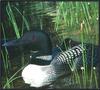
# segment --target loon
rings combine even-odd
[[[29,86],[36,87],[40,87],[45,86],[50,84],[54,81],[60,76],[65,73],[68,73],[69,68],[68,63],[71,64],[69,63],[73,62],[72,70],[73,70],[77,67],[80,68],[82,64],[82,54],[86,49],[87,51],[87,55],[90,52],[89,47],[90,49],[90,45],[88,45],[84,44],[84,45],[77,43],[74,44],[72,43],[71,49],[65,50],[64,48],[62,52],[59,48],[53,49],[52,48],[52,44],[49,36],[46,32],[34,30],[26,33],[20,38],[16,40],[10,41],[6,43],[3,44],[3,46],[22,46],[26,45],[26,46],[30,47],[30,50],[34,50],[35,49],[37,51],[32,51],[32,55],[30,55],[30,61],[29,65],[28,65],[23,69],[22,73],[22,77],[25,82],[26,83],[31,85]],[[91,60],[91,54],[87,60],[89,66],[91,62],[90,58]],[[69,39],[65,39],[68,41],[69,41]],[[95,62],[94,65],[96,65]],[[97,61],[96,62],[97,64]]]

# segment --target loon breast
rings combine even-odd
[[[22,72],[22,76],[24,81],[26,82],[24,83],[30,84],[31,87],[40,87],[50,84],[56,77],[55,72],[53,66],[50,65],[42,66],[32,64],[28,64],[30,65],[26,66]]]

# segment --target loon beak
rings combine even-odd
[[[17,41],[18,40],[14,40],[6,42],[1,46],[15,46]]]
[[[29,41],[21,40],[22,39],[18,39],[10,41],[9,41],[3,44],[2,46],[16,46],[23,45],[29,43]]]

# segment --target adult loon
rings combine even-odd
[[[26,33],[19,39],[7,42],[8,43],[3,44],[3,46],[14,46],[25,45],[29,46],[31,50],[35,50],[33,49],[38,50],[35,52],[33,51],[31,56],[29,57],[31,58],[30,61],[29,65],[24,68],[22,72],[22,76],[25,83],[31,84],[29,85],[35,87],[40,87],[51,84],[54,80],[55,80],[60,76],[65,73],[68,73],[68,69],[69,69],[68,63],[73,62],[74,62],[73,65],[72,70],[74,70],[77,66],[79,69],[82,64],[82,54],[84,50],[87,50],[87,56],[90,51],[90,49],[89,51],[90,46],[85,44],[84,45],[80,44],[75,44],[75,46],[72,45],[71,49],[67,50],[64,50],[63,48],[63,52],[58,48],[54,50],[52,54],[52,45],[50,38],[48,34],[42,31],[38,31],[34,30]],[[87,61],[90,66],[91,61],[90,55],[87,60]],[[95,62],[94,65],[96,65]],[[65,39],[68,40],[70,39]],[[84,47],[85,46],[87,47]],[[73,59],[75,60],[72,60]]]

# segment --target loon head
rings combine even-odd
[[[40,30],[31,30],[33,31],[26,32],[21,38],[7,42],[2,45],[3,46],[26,46],[26,49],[28,49],[28,46],[30,50],[39,50],[39,52],[41,52],[43,54],[51,54],[52,52],[52,46],[50,38],[48,34],[47,33]]]
[[[47,60],[51,60],[52,56],[51,58],[52,50],[52,46],[51,41],[49,35],[45,32],[41,30],[34,30],[27,32],[20,38],[15,40],[9,41],[3,44],[2,46],[6,46],[9,47],[14,46],[12,47],[17,46],[19,47],[20,45],[23,49],[24,52],[25,50],[29,52],[30,51],[31,52],[30,55],[30,63],[32,63],[34,58],[34,64],[35,63],[37,63],[37,62],[35,62],[38,58],[38,63],[39,64],[43,64],[48,63],[49,65],[49,62],[46,62],[42,61],[42,57],[44,59],[43,55],[44,56],[45,56],[49,59]]]

